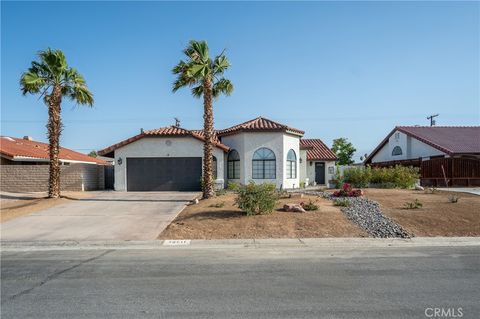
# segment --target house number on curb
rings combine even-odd
[[[191,240],[165,240],[163,244],[165,246],[179,246],[190,245]]]

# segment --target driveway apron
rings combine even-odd
[[[75,240],[79,241],[94,240],[151,240],[156,238],[181,211],[187,203],[196,197],[199,193],[191,192],[110,192],[97,193],[94,197],[76,200],[0,224],[2,241],[24,241]]]

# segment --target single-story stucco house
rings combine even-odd
[[[381,167],[386,167],[398,165],[418,167],[420,174],[420,181],[423,186],[480,186],[480,126],[397,126],[387,135],[365,160],[366,165]]]
[[[0,182],[0,190],[11,192],[40,192],[48,190],[49,168],[49,145],[45,143],[33,140],[29,135],[21,138],[6,136],[0,136],[0,171],[1,175]],[[105,178],[105,173],[112,169],[111,165],[105,161],[62,147],[59,152],[59,159],[61,166],[61,190],[78,191],[104,189],[108,183]]]
[[[301,183],[326,185],[333,176],[335,167],[336,155],[319,139],[302,139],[304,131],[261,117],[224,129],[215,131],[214,164],[215,183],[217,188],[223,188],[230,182],[246,184],[252,181],[256,183],[273,183],[279,188],[287,189],[300,187]],[[202,173],[202,164],[204,139],[202,130],[189,130],[175,126],[170,126],[157,129],[142,131],[137,135],[98,151],[99,155],[115,158],[115,190],[126,191],[199,190]]]

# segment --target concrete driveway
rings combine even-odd
[[[66,204],[61,204],[42,211],[25,216],[0,224],[2,241],[28,241],[71,240],[85,241],[90,240],[151,240],[156,238],[181,211],[189,201],[199,194],[191,192],[98,192],[92,197],[73,201]]]

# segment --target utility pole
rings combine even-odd
[[[429,116],[426,118],[430,120],[430,126],[435,126],[436,122],[434,118],[439,116],[439,114],[434,114]]]
[[[175,121],[175,125],[176,127],[180,127],[180,120],[179,119],[175,117],[174,119]]]

